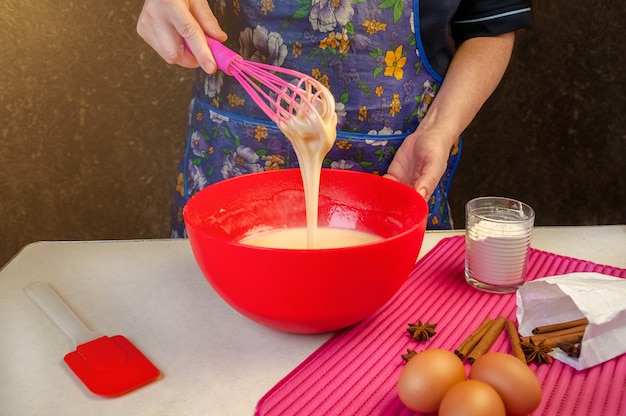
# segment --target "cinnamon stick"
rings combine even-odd
[[[506,323],[507,332],[509,339],[513,355],[525,364],[526,364],[526,358],[524,353],[521,347],[521,343],[519,335],[514,323],[512,320],[507,320]]]
[[[548,325],[536,327],[532,331],[533,334],[540,334],[549,332],[553,332],[560,331],[566,329],[583,325],[587,325],[589,323],[587,318],[582,318],[580,319],[564,322]]]
[[[560,330],[559,331],[547,332],[534,335],[523,337],[520,339],[524,342],[529,342],[531,338],[536,344],[547,339],[557,337],[564,335],[575,334],[584,335],[587,325],[581,325],[572,327]]]
[[[489,328],[490,324],[494,321],[487,317],[478,328],[473,332],[455,349],[454,353],[462,360],[468,355],[484,335]]]
[[[574,344],[582,342],[583,334],[581,333],[573,333],[571,334],[566,334],[558,336],[547,338],[541,341],[545,347],[552,348],[558,347],[562,343],[574,343]]]
[[[467,361],[471,364],[479,357],[488,351],[491,346],[495,341],[503,329],[506,324],[506,318],[500,316],[493,321],[484,335],[476,345],[466,357]]]

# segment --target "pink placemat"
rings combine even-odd
[[[256,416],[287,415],[414,415],[400,401],[396,392],[396,384],[404,362],[401,356],[409,348],[418,351],[428,348],[442,348],[452,351],[487,317],[503,316],[514,320],[516,308],[515,294],[498,295],[482,292],[469,287],[464,280],[464,238],[460,236],[443,240],[418,262],[401,290],[383,307],[372,316],[331,338],[268,392],[257,404]],[[584,371],[578,371],[556,360],[550,365],[529,364],[543,385],[543,401],[533,415],[626,415],[626,354]],[[528,274],[530,279],[573,272],[595,272],[626,278],[626,270],[602,265],[532,249]],[[437,323],[437,335],[422,344],[412,340],[406,330],[408,323],[419,320]],[[509,342],[504,330],[489,351],[510,352]]]

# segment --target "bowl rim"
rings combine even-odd
[[[183,214],[185,227],[193,227],[194,231],[204,237],[255,250],[278,252],[301,253],[317,252],[322,253],[331,251],[334,252],[352,250],[363,247],[370,247],[384,244],[389,241],[397,240],[417,231],[421,228],[422,222],[425,231],[429,211],[427,202],[419,193],[407,185],[398,181],[382,176],[371,173],[328,168],[323,168],[322,171],[327,173],[321,173],[328,175],[371,175],[374,181],[388,181],[388,183],[395,183],[391,186],[403,187],[415,193],[417,203],[425,210],[426,214],[422,220],[400,233],[390,237],[383,237],[379,240],[362,244],[347,246],[344,247],[303,249],[297,248],[275,248],[259,246],[255,246],[224,238],[215,236],[204,231],[188,220],[188,204],[198,195],[211,186],[219,186],[224,183],[240,179],[244,177],[275,174],[287,174],[286,171],[301,170],[298,168],[288,168],[279,170],[269,171],[255,172],[229,178],[223,180],[210,185],[197,192],[188,199],[183,209]],[[289,226],[284,228],[276,228],[266,231],[269,232],[282,229],[289,229]],[[189,237],[188,229],[187,233]]]

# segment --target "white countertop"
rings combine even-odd
[[[311,335],[284,334],[258,325],[241,316],[222,301],[204,279],[196,265],[187,240],[146,240],[140,241],[90,242],[41,242],[28,245],[0,271],[0,415],[11,415],[252,415],[256,404],[262,395],[326,340],[331,334]],[[28,284],[38,280],[47,281],[91,329],[104,335],[124,335],[162,371],[162,378],[126,395],[111,400],[94,396],[79,382],[63,362],[63,356],[73,350],[70,341],[22,290]],[[626,269],[626,225],[579,227],[535,227],[531,245],[538,249]],[[462,231],[426,233],[420,257],[444,237],[462,235]]]

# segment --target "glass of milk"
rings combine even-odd
[[[502,197],[481,197],[469,201],[466,205],[466,250],[465,271],[466,281],[472,286],[478,289],[495,293],[507,293],[516,291],[524,282],[527,271],[531,236],[535,215],[534,211],[529,205],[513,199]]]

